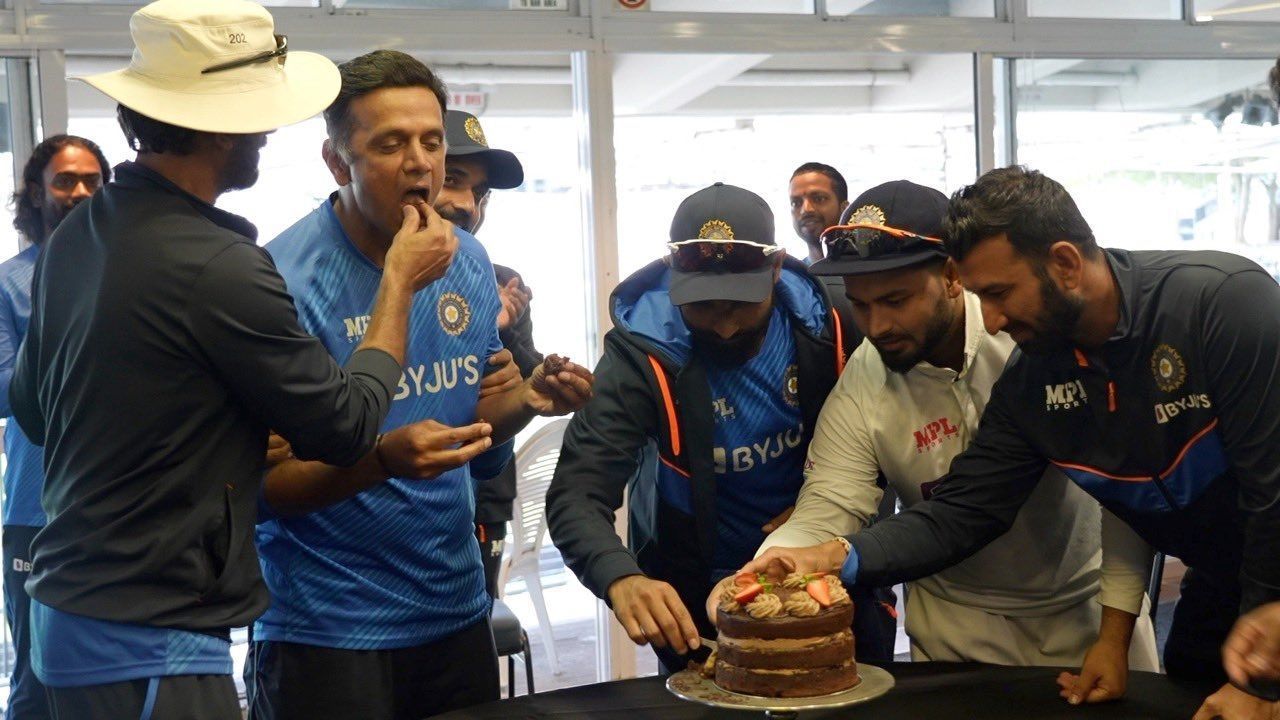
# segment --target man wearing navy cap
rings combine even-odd
[[[773,215],[759,195],[719,182],[686,198],[673,217],[667,254],[621,282],[611,298],[613,329],[607,334],[593,399],[571,420],[547,500],[551,538],[584,584],[608,602],[634,642],[653,645],[667,671],[683,669],[686,653],[715,632],[701,605],[715,581],[743,564],[794,503],[802,481],[802,466],[816,417],[844,362],[843,331],[819,282],[775,244]],[[640,466],[639,455],[652,443],[658,456],[651,536],[627,549],[614,532],[613,519],[629,480]],[[892,651],[892,620],[868,607],[858,618],[859,657],[888,659]],[[634,529],[637,508],[634,494],[631,509]]]
[[[926,499],[976,432],[979,418],[1015,344],[1007,333],[985,330],[978,297],[964,290],[939,238],[948,199],[939,191],[902,180],[879,185],[858,196],[826,236],[827,257],[811,266],[813,275],[842,277],[858,328],[866,335],[828,399],[817,422],[795,513],[761,548],[812,545],[860,531],[874,514],[881,494],[876,479],[883,476],[907,508]],[[1077,666],[1090,659],[1083,674],[1108,692],[1123,692],[1125,667],[1159,671],[1153,628],[1143,613],[1130,657],[1128,630],[1112,637],[1111,613],[1140,614],[1152,555],[1147,545],[1108,512],[1100,518],[1098,505],[1056,469],[1049,469],[1008,532],[969,559],[911,583],[906,605],[906,628],[916,661],[973,661],[1007,665]],[[1099,639],[1100,621],[1109,634]]]

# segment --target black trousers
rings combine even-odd
[[[253,641],[245,670],[250,720],[414,720],[499,699],[498,661],[488,617],[451,636],[430,644],[395,650],[346,650],[275,641]]]
[[[1176,604],[1169,636],[1164,649],[1164,661],[1167,674],[1174,678],[1209,680],[1218,683],[1226,683],[1226,676],[1222,664],[1221,647],[1238,617],[1241,597],[1238,578],[1215,578],[1196,568],[1188,568],[1180,584],[1181,597]]]
[[[45,720],[52,717],[44,686],[31,670],[30,663],[31,640],[29,615],[30,599],[23,585],[30,572],[30,547],[32,540],[41,528],[28,526],[11,525],[3,527],[3,586],[6,621],[14,641],[16,657],[13,672],[10,678],[10,691],[5,720]]]
[[[198,720],[240,720],[242,716],[235,687],[230,675],[183,675],[71,688],[46,688],[55,720]]]

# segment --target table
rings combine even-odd
[[[895,678],[897,686],[886,695],[863,705],[828,711],[801,711],[800,720],[828,720],[839,718],[876,720],[969,719],[1018,720],[1035,719],[1091,720],[1095,719],[1190,720],[1203,699],[1215,689],[1211,684],[1178,682],[1154,673],[1131,672],[1126,697],[1118,702],[1074,708],[1057,696],[1056,677],[1061,668],[991,666],[974,663],[903,663],[884,665]],[[683,701],[666,691],[663,678],[651,677],[590,685],[501,701],[439,716],[434,720],[486,719],[520,720],[544,718],[559,720],[703,720],[707,719],[746,720],[764,715],[716,709]]]

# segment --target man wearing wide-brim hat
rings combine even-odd
[[[311,116],[329,104],[340,87],[337,69],[322,56],[292,51],[265,9],[244,0],[160,0],[134,13],[130,26],[136,49],[128,69],[83,79],[119,102],[119,121],[138,158],[117,167],[116,179],[74,210],[47,242],[34,271],[31,324],[15,367],[11,396],[15,416],[28,437],[45,448],[46,482],[42,501],[50,522],[32,544],[32,662],[58,718],[240,718],[229,650],[228,628],[249,624],[268,604],[252,539],[269,428],[285,438],[299,457],[351,465],[370,453],[401,375],[408,310],[414,291],[444,273],[455,242],[447,225],[408,206],[362,343],[343,368],[299,326],[292,301],[249,222],[213,206],[220,193],[253,185],[266,132]]]

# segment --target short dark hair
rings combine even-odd
[[[796,168],[791,177],[793,179],[800,174],[811,173],[819,173],[827,176],[830,180],[839,203],[845,203],[848,199],[848,188],[846,180],[837,169],[829,165],[817,162],[807,162]]]
[[[117,119],[131,149],[139,153],[152,153],[182,156],[191,154],[195,149],[197,139],[203,132],[170,124],[147,116],[123,105],[117,105]]]
[[[79,136],[59,134],[47,138],[36,146],[23,169],[21,179],[12,197],[15,210],[13,224],[16,230],[30,241],[37,244],[44,241],[44,225],[41,206],[35,199],[35,189],[43,190],[43,173],[53,158],[68,146],[78,146],[93,154],[100,167],[103,183],[111,179],[111,168],[99,146],[92,141]]]
[[[352,59],[337,66],[341,76],[341,88],[336,98],[323,113],[329,139],[341,146],[345,146],[349,138],[351,129],[350,106],[355,99],[383,88],[422,87],[431,91],[439,102],[443,119],[447,106],[447,90],[444,82],[426,65],[408,54],[394,50],[377,50]]]
[[[1268,79],[1272,97],[1274,101],[1280,102],[1280,58],[1277,58],[1276,64],[1269,70]]]
[[[942,235],[948,254],[957,261],[961,260],[981,241],[1004,232],[1019,254],[1036,259],[1044,258],[1052,244],[1064,240],[1075,244],[1088,257],[1099,251],[1094,235],[1071,196],[1061,184],[1037,171],[1021,166],[1011,166],[987,172],[974,183],[958,191],[951,197]]]

